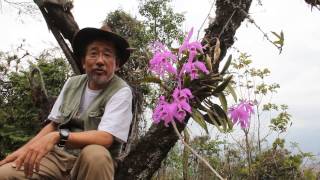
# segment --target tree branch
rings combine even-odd
[[[64,36],[71,44],[74,35],[79,29],[79,28],[73,17],[72,13],[70,11],[73,5],[68,5],[64,3],[59,4],[60,0],[56,2],[52,0],[33,0],[38,6],[43,16],[46,21],[48,27],[52,32],[58,43],[62,49],[75,74],[80,74],[84,73],[82,66],[81,61],[76,59],[69,47],[63,38]]]
[[[29,82],[31,91],[32,99],[33,102],[35,106],[41,110],[39,113],[39,123],[42,123],[44,118],[45,119],[46,119],[49,113],[53,103],[50,99],[47,94],[47,90],[46,90],[41,71],[37,66],[33,66],[30,74],[28,77]]]

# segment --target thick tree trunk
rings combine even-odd
[[[305,2],[313,7],[315,7],[319,9],[320,11],[320,0],[305,0]]]
[[[207,47],[206,51],[214,60],[214,48],[216,44],[217,38],[220,40],[220,44],[221,52],[219,59],[213,66],[213,73],[217,73],[219,68],[219,64],[226,54],[228,49],[232,46],[234,42],[234,38],[236,31],[240,26],[242,21],[247,17],[248,13],[252,0],[216,0],[216,13],[215,20],[209,26],[205,31],[205,35],[202,44],[209,44],[208,49]]]
[[[171,148],[174,146],[178,139],[178,137],[175,133],[172,126],[166,127],[162,124],[157,125],[152,125],[148,131],[145,136],[143,136],[131,150],[129,154],[121,161],[119,162],[118,167],[116,174],[115,179],[123,180],[128,179],[150,179],[156,170],[160,168],[162,160],[166,157]],[[184,129],[186,124],[177,124],[180,132]]]
[[[150,179],[155,172],[160,168],[162,160],[166,157],[171,148],[174,146],[178,139],[172,127],[166,127],[161,124],[159,125],[152,125],[145,136],[141,137],[137,143],[133,146],[127,156],[122,158],[119,162],[115,178],[119,180],[146,179]],[[246,17],[252,0],[216,0],[216,14],[215,21],[210,24],[206,31],[204,44],[209,44],[207,51],[213,60],[213,48],[216,42],[216,38],[219,38],[221,42],[221,55],[218,62],[214,66],[215,71],[218,72],[219,63],[222,60],[226,53],[228,48],[232,46],[234,42],[234,36],[241,23]],[[65,4],[60,5],[56,3],[50,3],[54,0],[48,0],[43,3],[43,1],[35,0],[45,18],[50,29],[55,29],[71,42],[74,34],[78,29],[77,23],[75,22],[71,13],[65,6]],[[178,124],[178,128],[180,132],[185,128],[186,124]],[[81,69],[81,65],[76,61],[78,68]],[[189,116],[185,121],[187,124]]]

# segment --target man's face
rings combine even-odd
[[[114,46],[111,42],[96,40],[98,41],[94,41],[87,46],[86,51],[86,52],[83,63],[83,67],[85,70],[89,78],[89,88],[95,90],[101,89],[105,87],[111,79],[113,77],[114,73],[118,68],[118,66],[116,62],[116,52]]]

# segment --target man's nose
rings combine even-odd
[[[102,65],[103,65],[105,61],[104,62],[104,58],[103,54],[99,54],[97,60],[96,59],[96,64],[101,66]]]

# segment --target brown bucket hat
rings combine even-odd
[[[130,56],[130,52],[129,43],[124,38],[119,35],[112,32],[109,26],[105,25],[99,29],[95,28],[90,28],[92,27],[82,29],[76,33],[73,39],[72,45],[75,56],[79,59],[83,58],[84,57],[87,45],[94,41],[95,40],[105,40],[114,43],[117,55],[120,61],[119,63],[119,67],[126,63]]]

